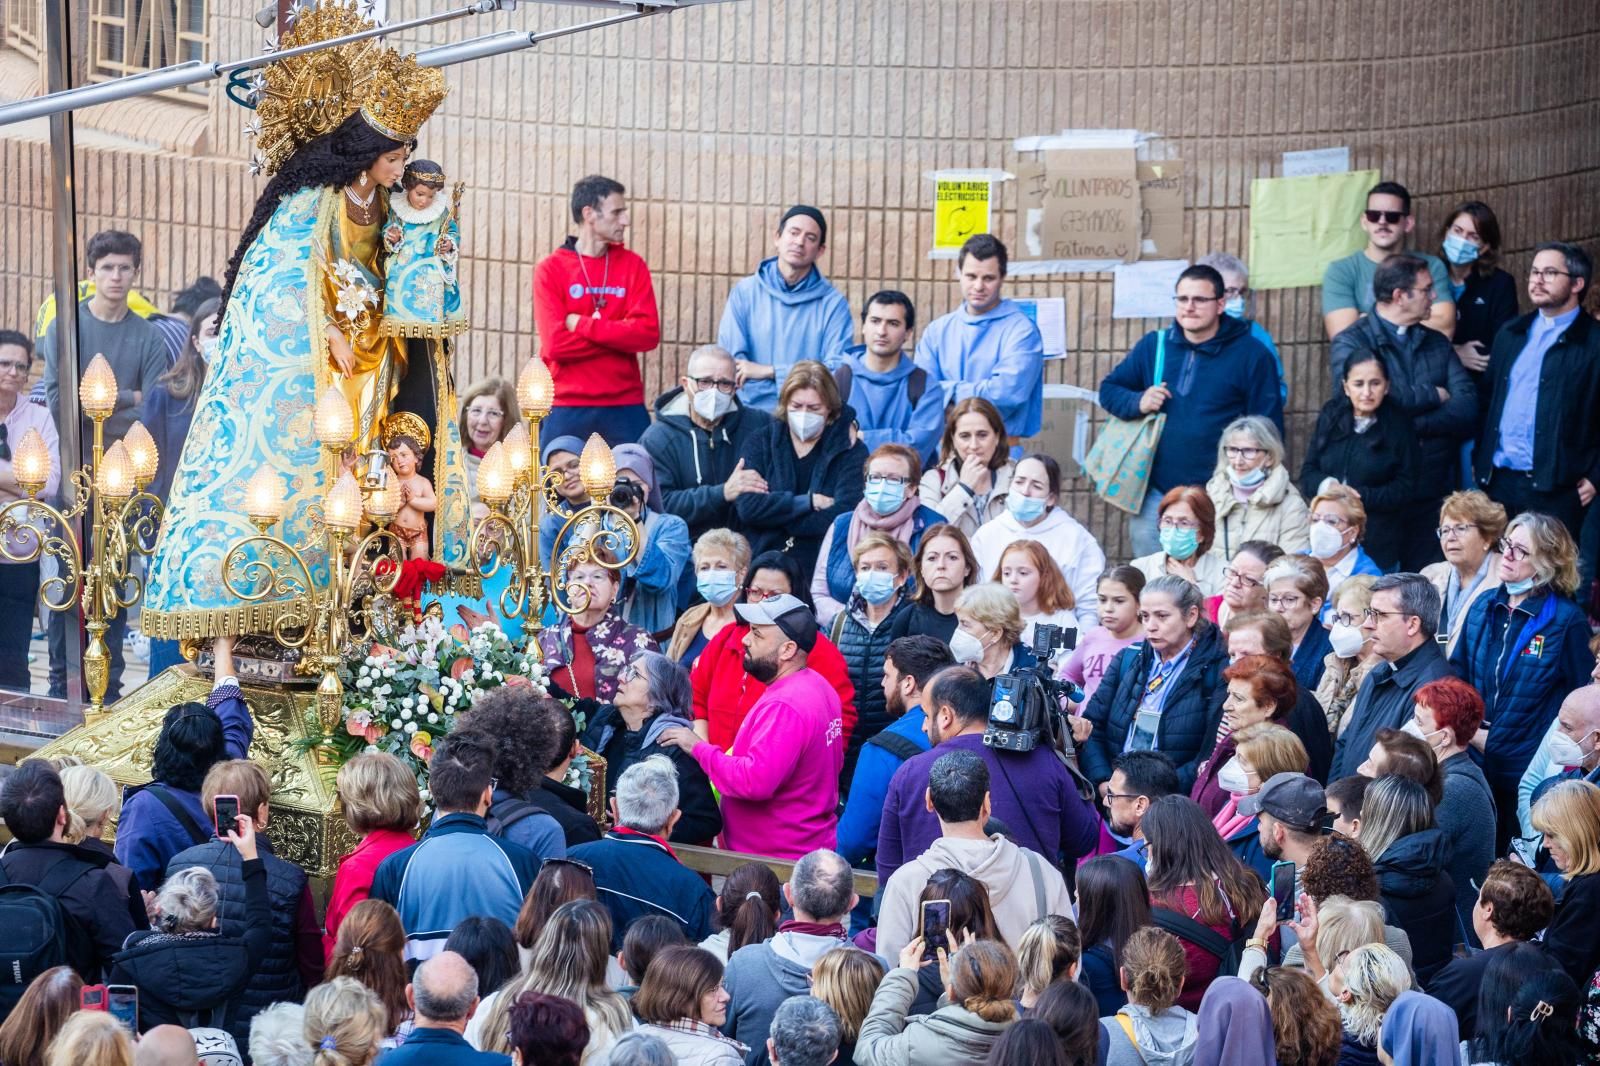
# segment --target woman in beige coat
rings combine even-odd
[[[1499,573],[1500,555],[1496,549],[1507,525],[1506,509],[1477,490],[1452,493],[1441,506],[1438,533],[1445,560],[1425,567],[1422,572],[1439,590],[1442,606],[1437,632],[1448,637],[1445,655],[1452,654],[1472,603],[1501,584]]]
[[[1237,418],[1224,430],[1219,441],[1217,466],[1206,487],[1216,511],[1215,530],[1211,551],[1227,562],[1245,541],[1258,540],[1277,545],[1289,554],[1304,552],[1309,546],[1309,510],[1286,469],[1284,444],[1274,425],[1264,417],[1254,415]]]

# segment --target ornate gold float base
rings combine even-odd
[[[295,742],[316,731],[317,695],[315,688],[294,688],[241,678],[244,695],[256,725],[249,756],[266,770],[272,783],[270,837],[276,854],[301,866],[313,877],[316,897],[324,900],[339,858],[353,849],[357,841],[344,821],[335,790],[335,767],[323,764],[311,751],[297,751]],[[95,720],[73,729],[37,751],[35,757],[76,756],[108,773],[120,786],[138,785],[150,782],[153,751],[167,709],[184,701],[204,702],[213,686],[190,665],[170,668],[109,707]]]

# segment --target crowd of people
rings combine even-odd
[[[646,406],[638,359],[661,333],[647,264],[627,248],[626,189],[594,176],[573,189],[574,237],[535,268],[535,318],[556,396],[538,448],[566,513],[592,503],[576,467],[590,431],[615,445],[617,505],[635,516],[640,544],[626,567],[598,546],[569,572],[582,608],[537,635],[553,694],[508,686],[482,698],[432,752],[424,793],[401,761],[373,749],[338,770],[340,808],[356,838],[320,908],[306,871],[272,853],[271,778],[248,757],[255,728],[222,637],[211,698],[166,713],[148,785],[122,797],[100,768],[28,759],[3,782],[0,922],[31,907],[39,943],[0,952],[0,1066],[119,1063],[739,1065],[980,1063],[1149,1066],[1600,1063],[1600,676],[1590,614],[1600,453],[1600,325],[1583,309],[1594,271],[1583,248],[1554,241],[1535,249],[1521,315],[1493,210],[1473,200],[1448,215],[1436,256],[1404,247],[1414,227],[1409,193],[1390,181],[1374,187],[1361,220],[1368,246],[1329,268],[1323,293],[1332,389],[1294,476],[1283,437],[1285,375],[1237,257],[1206,255],[1176,281],[1174,321],[1145,335],[1099,384],[1112,418],[1164,417],[1122,559],[1070,513],[1059,459],[1021,446],[1041,428],[1043,344],[1028,314],[1006,295],[1007,248],[989,234],[969,239],[956,262],[961,306],[922,327],[907,295],[885,288],[853,313],[822,273],[827,217],[801,204],[778,220],[772,257],[732,290],[714,343],[691,352],[680,384]],[[77,310],[153,427],[176,456],[217,327],[214,300],[198,282],[164,315],[135,305],[138,240],[110,231],[89,242],[93,286]],[[0,333],[0,401],[9,435],[51,423],[53,329],[41,316],[42,403],[25,394],[35,341]],[[472,464],[519,424],[515,390],[497,378],[464,389],[459,427]],[[16,655],[40,574],[6,563],[0,657]],[[1018,744],[997,693],[1045,676],[1046,731]],[[566,771],[583,748],[603,755],[609,817],[597,823]],[[90,1004],[101,984],[138,990],[133,1034]],[[697,872],[694,845],[748,856],[717,878]]]

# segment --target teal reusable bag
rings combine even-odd
[[[1137,420],[1107,419],[1083,464],[1083,472],[1093,483],[1097,494],[1111,506],[1131,514],[1139,514],[1148,488],[1153,457],[1165,423],[1166,414],[1159,411]],[[1165,356],[1165,328],[1158,333],[1158,343],[1152,385],[1163,381]]]

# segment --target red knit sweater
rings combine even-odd
[[[731,748],[745,717],[767,687],[743,670],[743,640],[750,627],[737,621],[727,625],[711,639],[697,660],[691,674],[694,719],[708,721],[708,741],[725,751]],[[848,742],[856,721],[855,692],[843,655],[826,636],[819,634],[807,664],[835,689],[840,698],[843,741]]]

